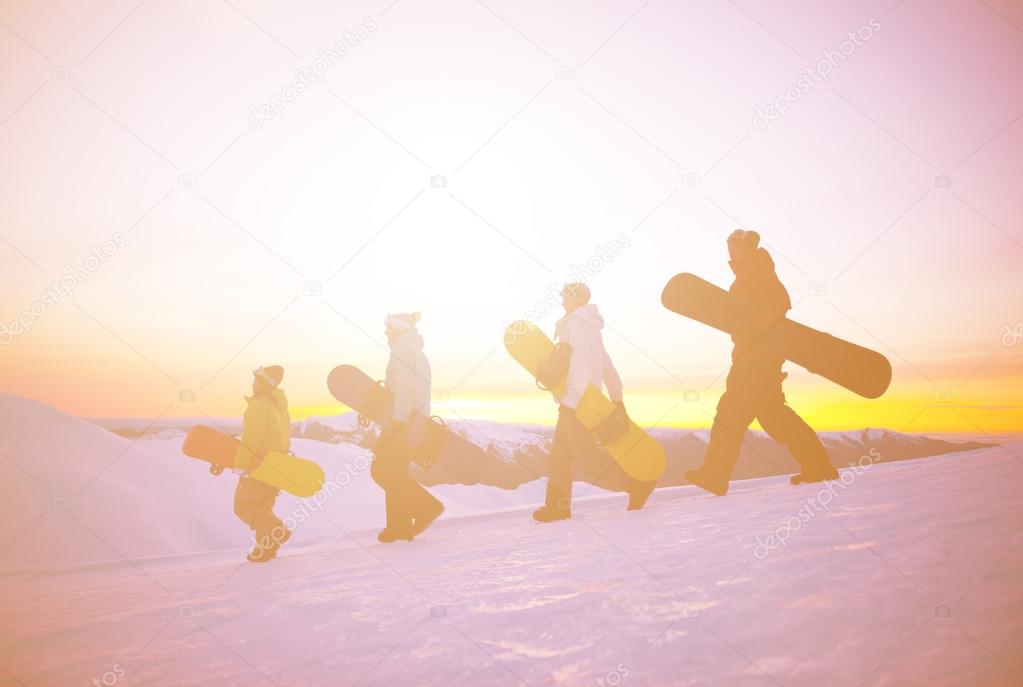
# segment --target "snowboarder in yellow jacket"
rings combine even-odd
[[[276,557],[278,549],[290,538],[291,533],[273,511],[279,489],[249,477],[248,473],[257,467],[269,451],[289,452],[291,425],[287,399],[283,390],[279,388],[284,376],[284,369],[277,365],[255,369],[251,397],[247,397],[248,406],[244,414],[243,429],[239,450],[235,458],[235,471],[241,474],[235,494],[234,513],[254,531],[255,545],[247,557],[250,562],[266,562]]]

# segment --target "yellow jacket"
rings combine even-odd
[[[248,406],[244,415],[241,444],[235,457],[235,469],[250,471],[257,466],[265,454],[272,451],[287,452],[290,448],[291,423],[287,399],[282,389],[276,389],[268,395],[247,398]]]

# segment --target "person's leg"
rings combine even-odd
[[[424,417],[416,416],[410,422],[403,425],[394,438],[394,448],[402,457],[399,465],[396,461],[395,470],[391,476],[391,488],[392,500],[396,504],[393,508],[402,523],[411,522],[413,527],[413,535],[421,533],[444,511],[443,504],[415,479],[410,475],[409,468],[412,460],[420,454],[427,439],[426,432],[432,431]]]
[[[566,415],[564,423],[564,436],[571,464],[580,471],[580,479],[603,489],[620,492],[628,490],[629,478],[614,459],[605,451],[601,449],[594,435],[573,415]]]
[[[568,434],[571,421],[575,419],[572,411],[568,409],[559,409],[559,415],[549,453],[547,487],[545,505],[542,511],[563,516],[569,514],[571,509],[572,485],[572,456]]]
[[[413,535],[417,536],[427,529],[444,511],[443,503],[435,497],[418,482],[409,478],[408,490],[410,495],[411,510],[413,523]]]
[[[554,437],[550,449],[546,505],[552,508],[569,510],[573,491],[572,458],[570,431],[572,423],[575,419],[574,412],[569,409],[560,409]]]
[[[629,510],[637,510],[643,507],[656,485],[656,481],[641,482],[628,475],[611,455],[600,447],[593,433],[572,415],[570,421],[566,421],[566,437],[572,464],[580,469],[581,479],[593,485],[609,491],[626,493],[630,494]]]
[[[409,495],[407,487],[409,458],[402,428],[396,427],[382,432],[374,448],[375,455],[371,468],[371,477],[385,491],[386,529],[401,532],[411,531],[412,519],[409,509]]]
[[[739,383],[733,382],[730,377],[729,385],[719,401],[702,467],[697,471],[695,476],[714,488],[715,493],[726,490],[740,452],[742,443],[749,426],[755,416],[752,408],[753,394]]]
[[[834,478],[837,474],[825,449],[816,432],[789,406],[785,403],[784,396],[780,395],[779,400],[758,410],[758,418],[762,427],[772,438],[786,446],[800,465],[802,473],[811,481]]]
[[[268,534],[276,528],[282,526],[281,520],[274,514],[273,509],[279,489],[261,482],[252,478],[242,476],[235,491],[234,510],[235,514],[255,532],[257,537]]]
[[[237,516],[253,530],[255,544],[247,559],[253,562],[266,562],[273,559],[276,555],[278,548],[290,539],[291,533],[274,513],[273,508],[280,489],[248,477],[242,476],[235,493],[234,510]]]

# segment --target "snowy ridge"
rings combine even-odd
[[[554,429],[548,426],[459,419],[447,421],[447,426],[484,450],[490,462],[486,484],[507,489],[515,489],[545,473],[547,453]],[[879,454],[881,463],[975,449],[991,445],[974,441],[953,441],[921,435],[910,435],[885,429],[869,428],[855,431],[823,432],[819,434],[836,467],[845,467],[856,462],[864,455]],[[709,439],[709,429],[654,428],[649,433],[664,446],[669,460],[668,471],[659,483],[663,486],[683,485],[682,472],[701,465]],[[313,417],[293,423],[293,437],[332,444],[350,444],[367,449],[372,448],[379,431],[373,423],[366,427],[359,425],[356,412],[349,412],[339,416]],[[734,476],[736,480],[797,472],[798,466],[785,449],[762,432],[752,431],[747,436]],[[148,423],[137,419],[127,424],[116,419],[96,421],[120,435],[132,438],[175,438],[181,427],[210,422],[204,419],[176,418],[169,425],[161,421],[142,431]],[[428,484],[445,484],[448,477],[436,471],[419,472],[419,477]],[[216,421],[218,427],[236,433],[241,430],[236,419]],[[476,454],[464,460],[478,460]]]
[[[130,440],[81,419],[70,417],[36,401],[0,394],[0,517],[0,567],[31,565],[63,566],[110,559],[122,555],[140,558],[229,549],[246,541],[249,532],[232,513],[233,491],[238,480],[230,473],[212,477],[206,463],[181,455],[182,424],[152,427]],[[282,493],[277,512],[296,517],[295,544],[383,526],[383,495],[370,478],[372,428],[361,428],[352,414],[328,418],[314,418],[295,424],[298,437],[292,441],[295,453],[322,465],[331,485],[315,498],[303,500]],[[457,421],[450,425],[486,447],[486,459],[492,461],[483,485],[446,484],[431,470],[417,475],[447,503],[449,517],[531,506],[542,502],[550,428]],[[836,464],[845,467],[873,449],[884,462],[965,450],[972,446],[876,430],[826,435],[825,440]],[[663,487],[681,484],[682,470],[703,460],[707,432],[657,429],[653,433],[669,453],[669,467],[659,484]],[[764,477],[794,469],[794,463],[776,443],[754,432],[749,438],[735,478]],[[603,493],[581,482],[576,495]]]

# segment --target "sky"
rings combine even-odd
[[[816,428],[1001,433],[1023,430],[1022,195],[1018,192],[1023,146],[1023,8],[1009,0],[814,2],[527,2],[523,0],[305,3],[135,0],[73,7],[53,2],[0,2],[0,391],[32,397],[83,417],[240,415],[255,366],[280,363],[295,417],[342,412],[324,384],[331,367],[348,362],[382,378],[387,356],[382,322],[388,312],[419,311],[440,415],[550,424],[556,410],[502,348],[502,330],[527,316],[550,332],[559,313],[547,305],[562,282],[582,275],[607,321],[605,343],[623,376],[630,413],[644,425],[709,427],[730,359],[728,337],[663,309],[659,294],[671,275],[690,271],[724,287],[730,280],[724,238],[737,227],[760,230],[794,302],[791,318],[883,352],[894,364],[894,383],[882,399],[868,401],[790,364],[787,398]]]

